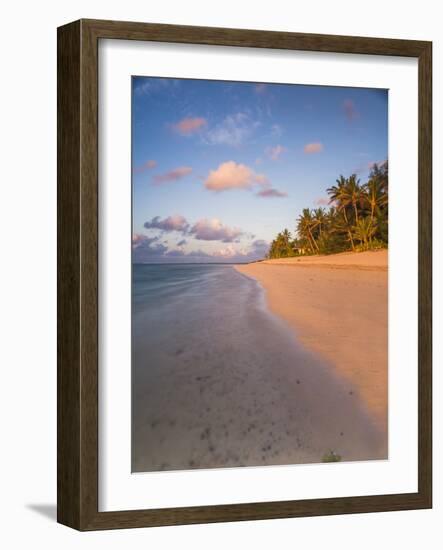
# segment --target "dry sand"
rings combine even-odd
[[[344,388],[352,384],[358,397],[382,435],[384,449],[382,454],[387,452],[387,407],[388,385],[387,353],[388,349],[388,251],[359,253],[346,253],[337,255],[269,260],[247,265],[235,266],[238,271],[259,281],[266,291],[267,301],[271,311],[286,321],[294,330],[297,338],[303,345],[328,361]]]

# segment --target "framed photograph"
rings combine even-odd
[[[81,20],[58,28],[58,522],[80,530],[91,530],[430,508],[432,503],[431,332],[431,282],[432,50],[430,42],[88,20]]]

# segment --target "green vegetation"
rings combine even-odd
[[[322,458],[322,462],[326,463],[335,462],[340,462],[341,460],[341,456],[337,454],[332,450],[328,451],[330,452],[324,454]]]
[[[271,244],[267,258],[281,258],[301,255],[330,254],[351,250],[358,251],[379,249],[388,247],[388,161],[379,165],[373,164],[367,183],[361,185],[355,173],[347,178],[340,176],[335,185],[327,189],[330,206],[327,210],[321,207],[314,209],[305,208],[297,219],[295,231],[296,236],[293,240],[289,230],[285,229],[277,235]]]

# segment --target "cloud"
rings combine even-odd
[[[183,216],[177,215],[161,219],[158,215],[144,224],[145,228],[163,232],[152,237],[144,234],[134,234],[132,239],[133,259],[134,263],[203,262],[230,262],[234,263],[255,261],[264,257],[269,246],[266,241],[258,239],[253,235],[238,228],[225,225],[217,218],[209,219],[201,219],[191,226]],[[172,248],[163,235],[165,233],[176,232],[186,237],[178,241]],[[198,242],[209,243],[196,250],[188,250]],[[218,249],[216,243],[220,243]],[[210,248],[205,250],[206,246]]]
[[[136,173],[141,173],[147,170],[150,170],[156,167],[157,165],[157,161],[150,159],[143,164],[135,168],[134,171]]]
[[[178,215],[174,215],[163,219],[163,220],[158,216],[153,218],[149,221],[145,222],[144,227],[147,229],[156,229],[160,230],[164,232],[170,232],[175,231],[183,233],[187,232],[189,225],[185,217]]]
[[[168,78],[148,77],[135,77],[134,82],[133,90],[135,95],[139,96],[150,95],[154,93],[162,91],[164,88],[168,88],[175,87],[179,85],[179,80],[175,79]]]
[[[264,94],[267,89],[267,85],[263,83],[259,83],[255,85],[255,92],[259,94]]]
[[[278,124],[273,124],[271,128],[271,135],[276,138],[281,137],[282,133],[283,135],[283,130],[281,126]]]
[[[175,258],[180,258],[184,256],[185,256],[185,252],[183,250],[175,249],[171,249],[173,250],[168,250],[165,254],[165,256]]]
[[[287,197],[287,193],[285,192],[280,191],[271,187],[269,187],[255,194],[259,197],[268,198]]]
[[[153,244],[153,240],[142,235],[145,244],[134,249],[133,258],[134,263],[209,263],[218,263],[223,262],[242,263],[260,260],[264,258],[268,250],[269,245],[266,241],[257,239],[248,246],[244,247],[230,243],[215,250],[208,252],[200,249],[196,250],[186,251],[182,249],[171,249],[164,245],[157,243]]]
[[[217,145],[227,145],[236,147],[240,145],[251,136],[260,123],[251,120],[249,116],[243,113],[238,113],[228,116],[220,123],[206,133],[203,140],[207,143]]]
[[[212,191],[218,192],[235,189],[245,189],[249,188],[255,184],[264,185],[269,183],[267,178],[262,174],[257,174],[250,168],[243,164],[239,164],[234,161],[228,161],[219,165],[219,167],[215,170],[211,170],[207,178],[204,183],[205,188]]]
[[[263,259],[267,253],[270,245],[264,240],[254,240],[248,248],[237,248],[231,244],[214,252],[210,257],[227,262],[239,263],[243,263],[255,261]]]
[[[158,236],[150,238],[145,235],[141,234],[133,234],[132,239],[132,247],[135,248],[142,246],[148,246],[152,243],[156,241],[158,241]]]
[[[356,109],[355,105],[353,101],[349,99],[346,99],[343,103],[343,108],[346,118],[350,121],[354,120],[360,116],[358,111]]]
[[[252,253],[260,257],[263,257],[267,252],[269,248],[269,244],[267,241],[260,239],[256,239],[258,240],[253,241],[251,246],[252,248]]]
[[[132,239],[133,261],[136,263],[146,262],[152,259],[161,259],[168,250],[168,247],[163,244],[158,242],[158,237],[154,237],[150,238],[145,235],[139,234],[134,234]]]
[[[330,204],[329,200],[330,199],[321,197],[314,200],[314,204],[318,206],[326,206]]]
[[[195,239],[209,241],[221,241],[224,243],[230,243],[235,241],[244,234],[239,228],[231,228],[222,224],[220,220],[216,218],[211,219],[202,219],[196,222],[188,232],[193,235]]]
[[[199,131],[206,126],[207,122],[205,118],[199,117],[193,118],[189,117],[183,119],[176,123],[173,127],[175,131],[182,135],[187,136],[191,135]]]
[[[237,252],[233,245],[229,245],[225,247],[218,250],[213,253],[213,256],[220,258],[226,259],[230,259],[231,258],[237,254]]]
[[[277,161],[283,153],[287,151],[287,149],[283,146],[279,144],[273,147],[269,147],[266,149],[266,153],[273,161]]]
[[[176,181],[188,175],[192,172],[192,168],[187,166],[183,166],[174,169],[166,173],[154,176],[153,179],[154,184],[159,185],[165,183]]]
[[[323,151],[324,147],[322,143],[318,142],[312,142],[314,143],[309,143],[304,146],[304,153],[307,154],[314,154]]]
[[[145,81],[141,81],[138,83],[134,84],[133,90],[135,95],[141,95],[148,94],[152,91],[153,87],[153,83],[149,80],[143,80]]]

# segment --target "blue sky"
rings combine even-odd
[[[303,208],[325,206],[327,202],[326,188],[332,185],[339,176],[355,173],[365,183],[371,164],[388,159],[388,94],[386,90],[352,88],[133,77],[132,98],[133,233],[133,261],[138,262],[239,262],[262,258],[270,242],[278,232],[286,227],[293,232],[297,218]]]

